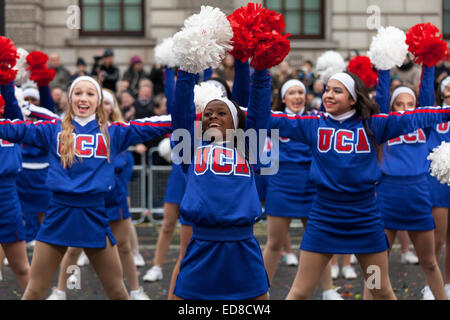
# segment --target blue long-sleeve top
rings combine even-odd
[[[416,176],[426,174],[429,170],[429,162],[427,159],[429,152],[427,144],[427,138],[430,134],[431,128],[420,128],[411,133],[391,139],[383,145],[383,158],[381,162],[381,167],[384,174],[390,176]],[[418,102],[419,106],[426,106],[434,104],[434,67],[425,67],[422,78]],[[390,71],[381,71],[379,74],[379,84],[377,88],[377,100],[383,113],[389,113],[390,105]]]
[[[16,184],[12,181],[22,169],[22,156],[20,144],[15,144],[7,140],[0,137],[0,159],[2,159],[2,163],[0,166],[0,185],[9,184]],[[14,82],[9,84],[0,86],[0,91],[5,102],[5,111],[3,116],[8,119],[23,119],[22,113],[15,97],[15,93]],[[8,176],[12,179],[7,179]]]
[[[310,178],[319,190],[354,193],[373,191],[382,174],[377,159],[377,151],[365,130],[361,118],[356,114],[342,122],[338,121],[323,113],[311,116],[295,116],[291,117],[280,113],[273,113],[271,120],[271,128],[281,130],[279,135],[300,141],[310,146],[313,158],[310,171]],[[414,131],[420,128],[424,128],[450,120],[450,108],[446,107],[439,108],[427,107],[401,113],[379,114],[373,115],[367,120],[367,125],[374,135],[376,144],[380,145],[392,139]]]
[[[167,101],[166,106],[167,104],[167,112],[168,114],[172,114],[173,104],[174,99],[175,81],[175,73],[173,69],[168,67],[164,67],[165,75],[164,90]]]
[[[180,212],[187,220],[198,226],[224,228],[234,226],[245,226],[252,225],[257,221],[261,219],[262,213],[253,173],[247,160],[236,149],[232,149],[227,143],[216,143],[202,142],[192,151],[192,164],[182,165],[187,172],[187,181],[186,192],[180,206]],[[174,130],[180,128],[188,130],[193,138],[195,113],[192,103],[195,80],[195,75],[180,70],[176,85],[173,119]],[[254,72],[250,94],[250,100],[246,123],[246,129],[266,128],[269,115],[259,111],[270,107],[270,77],[266,70]]]
[[[59,152],[60,148],[59,142],[62,125],[60,120],[31,122],[19,120],[0,120],[0,137],[13,142],[24,143],[48,150],[50,167],[47,178],[47,185],[50,191],[68,193],[103,193],[111,190],[114,186],[114,170],[107,156],[107,140],[101,133],[97,120],[95,119],[82,126],[76,121],[71,121],[74,126],[75,149],[78,156],[71,167],[66,168],[62,166]],[[123,123],[116,122],[108,125],[110,153],[110,159],[114,159],[117,154],[126,150],[129,146],[159,137],[170,132],[171,128],[170,116],[160,116]]]
[[[232,100],[236,102],[240,106],[247,108],[249,103],[250,85],[250,67],[248,61],[244,63],[237,59],[235,59],[234,68],[235,72],[233,85],[232,92]]]

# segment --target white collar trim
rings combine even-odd
[[[341,123],[350,118],[356,113],[356,110],[353,109],[348,112],[340,115],[338,116],[334,116],[328,113],[325,113],[326,115],[334,120],[339,121]]]
[[[90,116],[86,118],[82,118],[77,116],[75,116],[74,120],[83,127],[96,118],[96,114],[95,113]]]

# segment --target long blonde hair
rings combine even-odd
[[[75,162],[76,158],[81,162],[81,158],[76,154],[74,137],[73,133],[75,128],[72,122],[75,116],[73,110],[71,103],[71,98],[69,95],[68,99],[69,103],[69,107],[66,111],[66,113],[61,123],[62,129],[60,136],[60,144],[61,146],[60,151],[61,163],[64,168],[68,168],[72,167]],[[107,158],[109,163],[110,157],[110,138],[108,130],[108,118],[107,120],[103,105],[103,95],[100,97],[102,102],[97,106],[96,113],[96,117],[100,130],[102,134],[105,139],[107,152]]]

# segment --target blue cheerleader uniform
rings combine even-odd
[[[388,249],[388,242],[385,235],[383,222],[375,196],[375,185],[383,177],[378,163],[376,149],[371,142],[358,115],[350,113],[346,120],[336,120],[331,115],[322,113],[312,116],[299,116],[291,117],[281,113],[273,113],[270,127],[281,130],[279,135],[303,142],[311,147],[313,159],[310,171],[310,176],[318,191],[313,204],[301,246],[301,250],[329,254],[366,254],[382,252]],[[446,121],[450,118],[450,108],[420,108],[416,110],[398,113],[372,115],[367,122],[376,139],[378,145],[396,137],[412,132],[417,129]]]
[[[182,165],[188,176],[185,195],[181,203],[180,210],[187,220],[193,222],[193,234],[180,268],[174,291],[176,296],[186,299],[213,300],[250,299],[263,295],[268,291],[269,285],[260,247],[253,233],[253,224],[261,219],[262,211],[255,183],[254,174],[247,161],[234,149],[227,147],[227,143],[203,144],[194,150],[194,162],[190,165]],[[177,81],[175,111],[173,115],[174,128],[187,128],[193,133],[193,120],[196,114],[192,103],[195,75],[180,70]],[[256,112],[257,107],[266,104],[270,101],[270,78],[266,71],[256,71],[253,77],[253,90],[247,121],[246,128],[266,128],[267,118],[263,113]],[[190,108],[188,113],[185,108]]]
[[[279,151],[279,167],[278,172],[274,175],[268,176],[267,198],[266,200],[265,211],[267,215],[272,216],[291,218],[308,218],[312,205],[316,190],[309,178],[309,171],[312,158],[311,152],[309,146],[299,142],[286,138],[280,138]]]
[[[83,125],[73,119],[74,131],[74,140],[77,154],[81,159],[76,158],[74,164],[69,168],[62,168],[59,152],[60,148],[59,139],[62,129],[60,120],[32,122],[0,120],[0,137],[16,142],[21,142],[48,150],[50,167],[48,172],[47,183],[48,187],[52,192],[52,198],[43,223],[37,235],[36,240],[55,245],[88,248],[105,248],[107,236],[112,244],[116,243],[110,228],[108,216],[105,209],[105,193],[114,189],[115,180],[114,169],[108,160],[107,143],[100,130],[95,116]],[[167,133],[171,130],[170,116],[161,116],[132,121],[128,123],[113,123],[108,126],[108,131],[110,138],[110,156],[113,160],[117,154],[126,150],[129,146],[158,137]]]
[[[131,217],[131,214],[128,208],[127,199],[127,189],[123,185],[128,186],[129,180],[122,178],[121,180],[121,175],[123,175],[126,167],[130,165],[127,162],[127,156],[125,151],[121,153],[117,154],[111,162],[114,168],[115,178],[115,184],[114,189],[106,193],[105,198],[105,205],[107,214],[110,221],[118,221],[127,219]]]
[[[427,159],[428,154],[427,137],[430,133],[430,128],[425,129],[419,129],[412,133],[388,141],[383,147],[383,157],[381,165],[383,177],[377,188],[377,197],[380,210],[386,229],[395,230],[420,231],[427,231],[435,228],[430,197],[430,188],[428,182],[429,161]],[[428,88],[427,83],[433,83],[435,69],[426,67],[420,92],[419,104],[425,105],[432,104],[434,99],[433,88]],[[377,89],[377,99],[390,94],[390,76],[389,71],[381,71],[379,77],[379,85]],[[380,103],[382,112],[388,113],[389,105]],[[430,101],[423,101],[426,95]]]

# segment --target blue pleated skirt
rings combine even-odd
[[[223,229],[213,228],[203,228],[193,225],[193,236],[186,250],[186,254],[180,266],[180,270],[174,290],[175,295],[182,298],[192,300],[246,300],[266,294],[269,288],[269,283],[259,244],[253,234],[253,226],[247,226]]]
[[[165,195],[164,202],[176,204],[180,204],[185,192],[186,186],[186,178],[185,174],[182,169],[181,165],[172,164],[172,169],[170,173],[166,189]]]
[[[446,184],[442,184],[434,177],[430,175],[429,174],[428,178],[431,196],[432,206],[435,207],[450,208],[450,186]]]
[[[26,213],[45,213],[49,205],[52,194],[48,189],[46,182],[48,170],[48,168],[40,170],[32,170],[24,169],[18,174],[17,181],[17,189],[23,212]]]
[[[44,220],[37,235],[36,240],[54,245],[87,248],[106,248],[106,236],[113,245],[117,244],[109,225],[109,220],[105,208],[105,201],[103,193],[84,195],[86,194],[76,194],[54,193],[51,200]]]
[[[380,210],[384,223],[386,229],[396,230],[419,231],[429,231],[435,228],[432,212],[432,205],[427,174],[425,175],[410,177],[402,177],[384,176],[377,189],[377,197]]]
[[[267,194],[266,198],[265,211],[267,215],[272,216],[294,218],[308,218],[312,205],[316,189],[309,179],[309,174],[310,164],[281,163],[277,174],[268,177],[268,181]]]
[[[300,249],[306,251],[329,254],[366,254],[382,252],[388,249],[389,245],[385,233],[383,223],[375,195],[375,190],[361,193],[341,193],[325,190],[319,190],[315,198],[302,241]]]
[[[1,181],[0,182],[0,243],[13,243],[26,240],[24,224],[23,222],[21,208],[17,192],[16,183],[16,177],[0,177]]]

